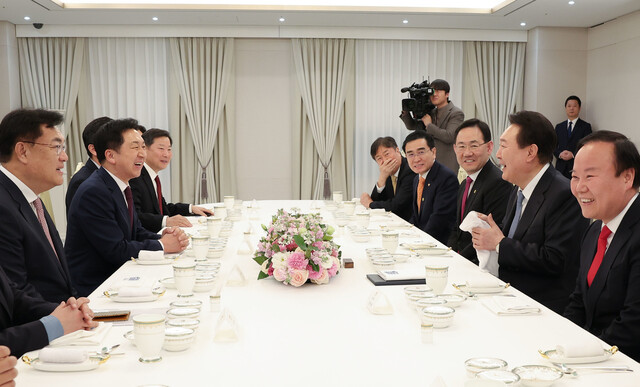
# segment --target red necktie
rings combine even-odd
[[[473,180],[471,177],[467,177],[466,180],[466,184],[465,189],[463,195],[461,207],[461,223],[464,218],[466,203],[470,187]]]
[[[43,205],[41,200],[42,199],[38,198],[32,202],[36,210],[38,220],[43,229],[44,233],[52,248],[56,256],[58,256],[53,243],[48,226],[45,218]]]
[[[157,198],[159,207],[160,215],[163,215],[163,211],[162,194],[161,182],[160,181],[159,176],[156,175],[155,179],[154,179],[156,184],[157,190]]]
[[[131,188],[127,186],[124,191],[128,209],[129,219],[131,228],[133,231],[133,200]]]
[[[418,212],[420,212],[421,206],[422,196],[426,178],[420,177],[417,189],[417,204]]]
[[[588,284],[590,287],[602,262],[605,252],[607,245],[607,240],[612,232],[606,225],[602,229],[598,239],[597,250],[594,258],[588,272],[587,279]]]

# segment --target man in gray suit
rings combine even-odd
[[[430,83],[434,90],[434,94],[430,96],[430,100],[437,107],[431,113],[426,115],[419,121],[413,119],[408,111],[402,111],[400,117],[408,130],[424,130],[435,138],[435,146],[438,150],[438,155],[437,160],[456,173],[458,172],[459,167],[453,147],[455,140],[455,132],[458,127],[464,120],[464,114],[461,109],[455,107],[449,99],[450,86],[447,81],[441,79],[437,79]]]

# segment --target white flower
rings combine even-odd
[[[279,268],[286,268],[287,266],[287,260],[288,254],[282,253],[283,252],[278,252],[273,255],[272,260],[273,261],[271,261],[274,268],[274,269]]]
[[[332,267],[333,263],[332,256],[329,255],[325,253],[321,255],[322,262],[321,265],[324,269],[328,269]]]

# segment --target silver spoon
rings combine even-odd
[[[553,362],[554,365],[560,367],[561,371],[566,374],[570,374],[577,377],[577,372],[580,371],[607,372],[633,372],[633,370],[627,366],[617,366],[619,367],[612,366],[590,367],[577,367],[571,368],[566,366],[566,364]]]

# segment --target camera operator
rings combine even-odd
[[[455,131],[460,124],[464,121],[464,114],[461,109],[457,108],[449,100],[449,95],[450,87],[447,81],[440,79],[436,79],[430,84],[434,91],[430,98],[431,101],[436,108],[429,114],[424,115],[420,120],[414,119],[408,111],[402,111],[400,117],[408,130],[424,130],[435,138],[435,146],[438,150],[437,160],[446,166],[456,173],[459,168],[453,146],[455,139]]]

